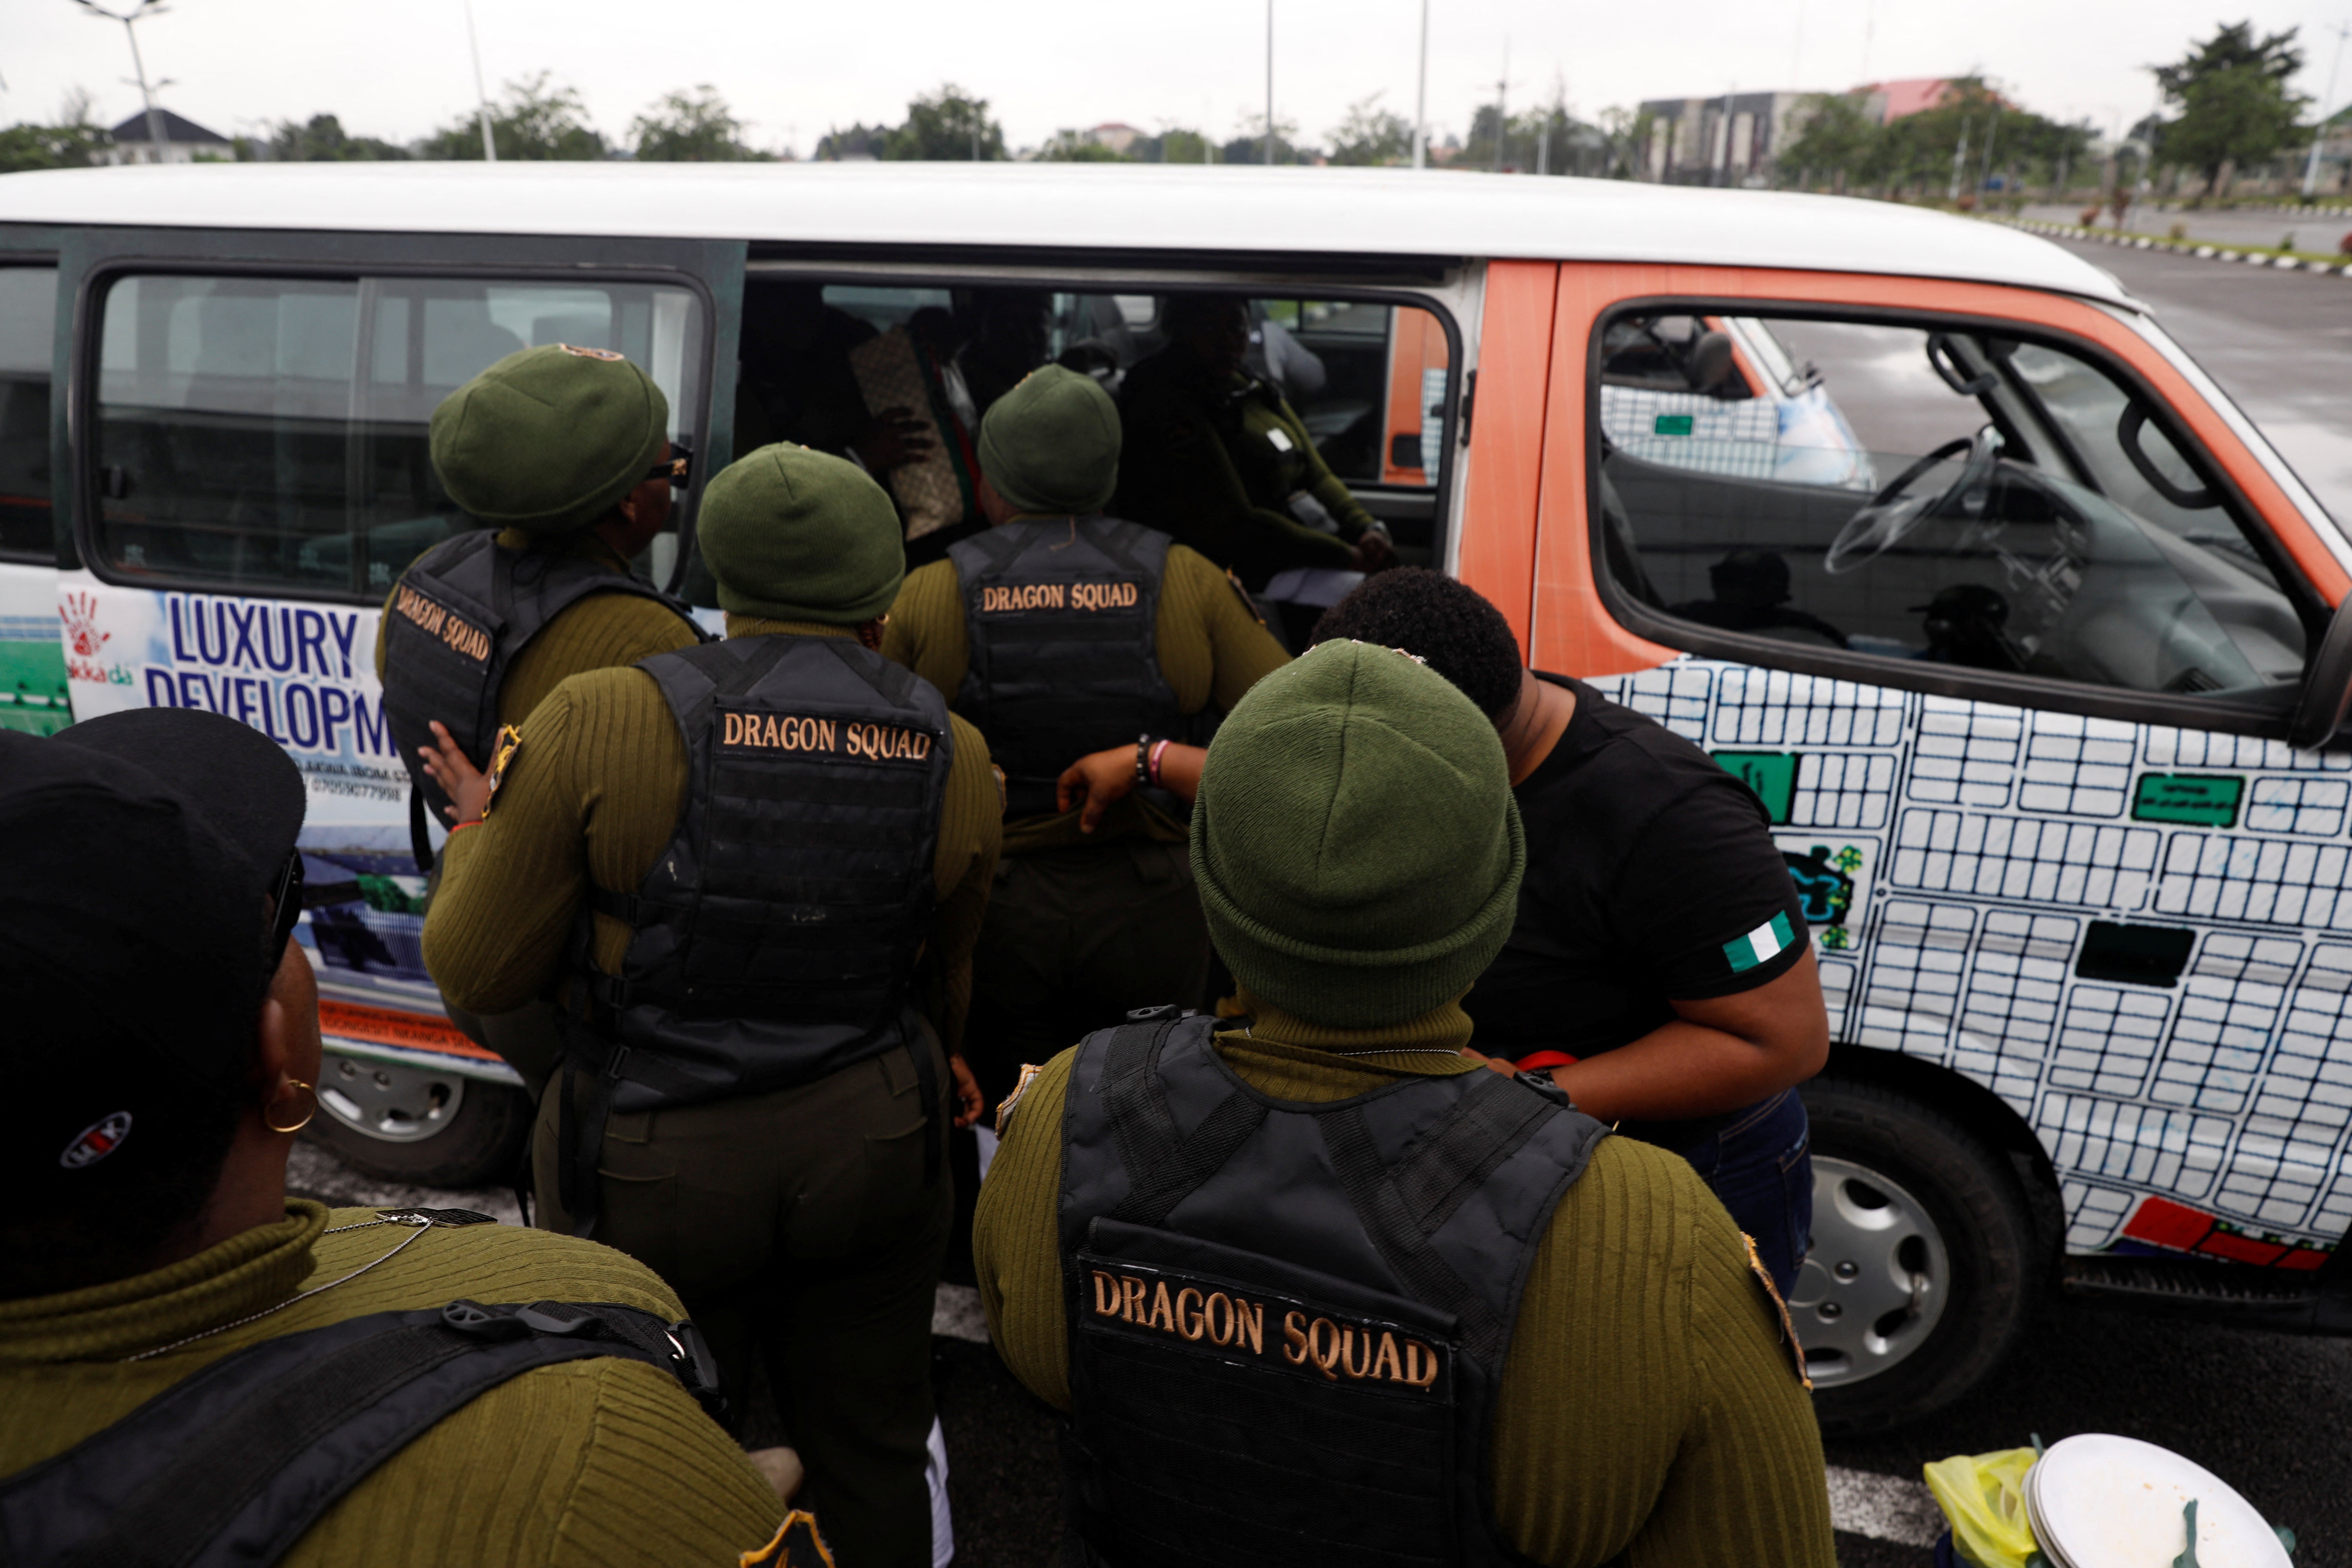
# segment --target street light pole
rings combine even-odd
[[[497,158],[476,32],[472,0],[463,0],[471,60],[477,86],[478,104],[478,120],[486,162],[495,163]]]
[[[1276,134],[1274,83],[1274,27],[1275,0],[1266,0],[1265,75],[1266,86],[1265,164],[1271,167],[1276,162],[1275,143]]]
[[[1419,170],[1425,168],[1427,148],[1426,92],[1428,42],[1429,0],[1422,0],[1414,142],[1412,152],[1412,168]]]
[[[160,110],[143,68],[143,60],[136,38],[135,23],[142,17],[161,13],[163,7],[158,0],[139,0],[130,12],[120,14],[105,10],[92,0],[74,0],[90,14],[123,24],[133,58],[137,82],[142,93],[150,140],[152,162],[163,163],[168,139]]]
[[[2315,194],[2318,165],[2328,114],[2328,106],[2332,102],[2347,36],[2352,33],[2352,25],[2340,25],[2336,27],[2337,40],[2326,88],[2319,105],[2320,117],[2315,127],[2314,138],[2308,154],[2302,187],[2302,195],[2308,201]]]

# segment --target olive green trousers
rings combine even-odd
[[[943,1136],[946,1106],[927,1124],[913,1057],[904,1048],[797,1088],[609,1118],[599,1162],[601,1211],[593,1237],[646,1263],[675,1289],[717,1352],[731,1408],[740,1413],[753,1353],[762,1356],[787,1436],[807,1469],[798,1505],[813,1508],[839,1562],[863,1568],[928,1568],[932,1561],[926,1444],[933,1419],[929,1325],[952,1209],[952,1179],[942,1157],[926,1175],[926,1140]],[[542,1097],[532,1151],[540,1225],[569,1231],[558,1192],[559,1094]],[[938,1085],[950,1081],[943,1057],[929,1039]]]
[[[1096,1029],[1116,1026],[1129,1009],[1169,1004],[1200,1005],[1211,947],[1185,845],[1131,837],[1104,844],[1046,850],[1001,858],[973,961],[973,1004],[966,1029],[965,1055],[991,1107],[1012,1090],[1024,1063],[1041,1064]]]

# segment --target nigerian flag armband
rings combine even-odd
[[[1794,943],[1795,938],[1786,911],[1774,913],[1769,921],[1748,933],[1724,944],[1722,950],[1732,973],[1738,973],[1763,964]]]

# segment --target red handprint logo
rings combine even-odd
[[[87,593],[72,593],[65,595],[59,611],[71,653],[78,658],[95,658],[105,642],[110,639],[110,633],[100,631],[97,626],[98,605],[94,595]]]

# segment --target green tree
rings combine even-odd
[[[1154,140],[1154,146],[1147,161],[1173,163],[1202,163],[1215,162],[1216,151],[1202,132],[1189,129],[1169,128]]]
[[[1392,165],[1411,163],[1413,133],[1412,124],[1398,112],[1379,107],[1381,93],[1377,92],[1350,105],[1340,125],[1329,132],[1331,143],[1330,163],[1346,165]]]
[[[333,113],[314,114],[307,122],[282,121],[259,142],[241,137],[234,141],[238,162],[263,160],[288,162],[399,161],[411,156],[405,148],[376,138],[350,136]]]
[[[1641,174],[1640,162],[1646,141],[1655,123],[1655,117],[1645,110],[1638,112],[1620,105],[1603,109],[1599,114],[1599,131],[1605,149],[1607,177],[1631,179]]]
[[[1036,153],[1037,160],[1043,162],[1096,163],[1122,163],[1137,161],[1130,156],[1087,139],[1078,132],[1066,129],[1056,132]]]
[[[728,161],[771,161],[772,155],[751,149],[741,138],[749,124],[734,117],[725,101],[709,84],[700,84],[690,93],[682,89],[667,92],[633,122],[631,132],[637,159],[644,161],[716,162]]]
[[[1236,118],[1236,134],[1223,145],[1220,153],[1222,161],[1230,164],[1264,164],[1266,161],[1266,119],[1264,113],[1245,111]],[[1274,126],[1274,163],[1293,164],[1312,163],[1316,155],[1314,149],[1302,147],[1296,141],[1297,127],[1296,121],[1276,117]]]
[[[1865,177],[1878,168],[1885,130],[1869,117],[1863,96],[1856,94],[1813,94],[1802,99],[1790,117],[1798,132],[1776,155],[1776,169],[1784,184],[1806,178],[1828,179],[1842,190],[1846,180]]]
[[[908,103],[906,122],[889,132],[879,153],[882,158],[899,161],[1004,161],[1008,156],[1001,124],[988,116],[989,101],[969,95],[951,82]]]
[[[509,80],[490,116],[493,142],[500,161],[589,161],[607,156],[604,141],[586,121],[584,106],[576,89],[570,87],[550,87],[551,73],[542,71],[532,78]],[[470,115],[446,125],[422,142],[418,154],[424,158],[458,161],[481,159],[483,155],[478,120]]]
[[[26,122],[0,129],[0,174],[71,167],[97,165],[112,142],[110,132],[91,121],[89,95],[77,89],[65,97],[56,123],[46,125]]]
[[[2159,127],[2156,156],[2201,172],[2209,195],[2217,193],[2224,164],[2252,163],[2273,155],[2296,138],[2301,110],[2308,100],[2289,91],[2287,81],[2303,66],[2303,52],[2294,46],[2297,29],[2257,38],[2250,22],[2221,26],[2213,37],[2194,46],[2183,59],[2154,69],[2166,102],[2179,107],[2180,115]]]
[[[833,128],[818,140],[813,156],[816,161],[839,161],[855,158],[878,159],[885,155],[884,149],[892,132],[890,127],[877,122],[873,127],[855,121],[848,129]]]

